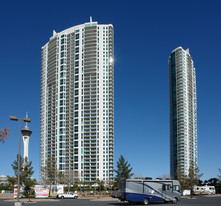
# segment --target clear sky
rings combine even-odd
[[[169,175],[169,97],[168,58],[172,50],[181,45],[185,49],[189,48],[196,69],[197,79],[198,113],[198,150],[199,168],[203,174],[202,180],[217,176],[218,170],[221,166],[221,155],[220,151],[221,141],[221,80],[221,68],[220,64],[221,56],[221,1],[215,0],[167,1],[163,0],[109,1],[93,1],[89,0],[79,1],[68,0],[58,1],[37,0],[19,1],[1,1],[0,12],[0,36],[1,40],[0,61],[1,77],[0,86],[0,128],[7,127],[11,128],[12,134],[5,144],[0,144],[0,175],[13,175],[11,164],[16,158],[18,151],[18,144],[19,122],[10,121],[8,116],[13,115],[20,117],[25,117],[27,111],[32,122],[29,126],[32,131],[29,147],[29,159],[33,162],[35,178],[39,178],[40,94],[41,58],[41,47],[48,42],[53,30],[59,32],[67,28],[90,21],[90,16],[100,24],[113,24],[114,28],[115,48],[115,163],[121,154],[130,162],[136,175],[155,178],[164,174]],[[22,127],[26,126],[23,122]]]

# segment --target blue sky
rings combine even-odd
[[[169,175],[169,102],[168,69],[168,58],[172,50],[181,45],[185,49],[189,48],[195,65],[197,76],[198,118],[198,150],[199,168],[203,174],[202,180],[217,176],[218,170],[221,166],[220,158],[221,132],[221,97],[220,93],[221,85],[220,81],[221,71],[220,67],[221,51],[221,29],[220,25],[221,19],[221,2],[217,0],[167,1],[162,0],[126,1],[66,1],[30,1],[5,1],[1,3],[0,11],[1,27],[1,48],[0,52],[1,70],[0,92],[1,96],[0,107],[0,128],[11,127],[12,134],[5,144],[0,144],[0,175],[13,175],[11,164],[15,159],[18,152],[18,133],[19,123],[9,120],[10,115],[25,117],[27,111],[32,122],[29,126],[33,132],[29,143],[29,157],[33,164],[35,172],[34,177],[39,178],[39,159],[40,89],[41,55],[41,47],[51,38],[53,29],[58,32],[70,27],[87,22],[90,16],[101,24],[113,24],[114,28],[115,46],[115,163],[121,154],[130,162],[135,174],[144,177],[148,176],[154,178],[164,174]]]

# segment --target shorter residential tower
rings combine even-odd
[[[170,102],[170,172],[171,178],[176,179],[181,175],[189,175],[189,168],[195,169],[197,166],[197,104],[196,81],[196,74],[193,61],[189,52],[189,49],[185,50],[181,47],[179,47],[173,50],[169,58],[169,80]]]

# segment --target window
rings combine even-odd
[[[79,65],[79,61],[75,61],[75,67],[78,67]]]
[[[64,122],[62,120],[59,125],[61,126],[59,127],[63,127],[64,126]]]
[[[74,117],[78,117],[78,112],[74,112]]]
[[[78,141],[75,141],[74,143],[74,147],[78,147]]]
[[[180,190],[180,186],[178,185],[173,185],[173,191],[179,191]]]
[[[65,112],[65,108],[64,107],[60,107],[60,113],[61,113]]]
[[[170,190],[171,189],[171,185],[167,184],[166,186],[166,190]]]
[[[75,49],[75,53],[79,53],[79,47],[76,47]]]
[[[78,103],[78,97],[75,97],[75,103]]]
[[[74,138],[75,140],[78,139],[78,134],[74,134]]]
[[[78,125],[78,119],[75,119],[74,122],[75,125]]]
[[[75,70],[75,74],[79,74],[79,68],[76,68]]]
[[[76,54],[75,56],[75,60],[78,60],[79,58],[79,54]]]
[[[76,41],[75,42],[75,46],[79,46],[79,40],[78,40]]]
[[[75,90],[75,95],[78,95],[79,94],[79,90]]]
[[[78,32],[75,36],[76,39],[79,39],[79,34]]]
[[[79,76],[77,74],[75,77],[75,81],[79,81]]]
[[[78,82],[75,83],[75,88],[78,88],[79,86]]]
[[[75,110],[78,110],[78,104],[75,104],[74,107]]]

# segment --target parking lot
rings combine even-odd
[[[46,200],[48,199],[42,200],[38,200],[32,199],[31,202],[26,202],[28,200],[22,200],[20,201],[25,201],[24,206],[64,206],[62,205],[69,206],[80,206],[78,205],[85,206],[115,206],[138,205],[142,205],[140,204],[134,204],[126,202],[121,202],[116,199],[110,199],[112,198],[106,199],[95,199],[91,198],[93,199],[66,199],[60,200],[62,199]],[[188,198],[182,198],[177,204],[177,205],[182,206],[212,206],[220,206],[221,204],[221,196],[214,196],[210,197],[206,196],[197,196],[192,199]],[[14,206],[14,200],[12,200],[0,199],[0,206]],[[150,204],[155,206],[158,205],[175,205],[170,203],[165,204],[163,203],[153,203],[155,204]]]

